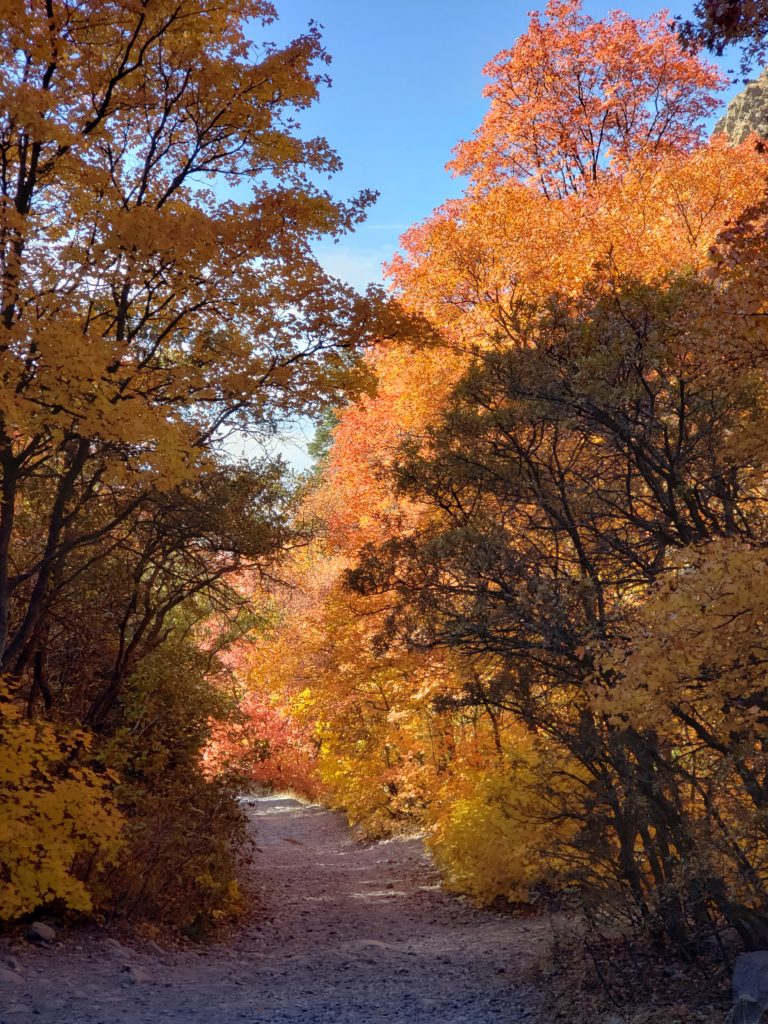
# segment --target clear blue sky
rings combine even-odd
[[[482,66],[497,52],[508,46],[526,29],[529,9],[544,6],[544,0],[517,3],[500,0],[390,0],[386,4],[369,0],[275,0],[280,19],[263,34],[280,43],[302,32],[312,18],[322,25],[325,45],[332,56],[332,89],[324,89],[319,103],[302,115],[303,134],[326,136],[346,165],[329,187],[339,197],[370,187],[381,193],[364,226],[335,246],[323,245],[317,252],[330,271],[358,286],[380,279],[380,264],[395,252],[400,233],[450,196],[459,194],[462,186],[443,169],[455,144],[472,133],[484,114]],[[659,9],[655,3],[633,0],[622,7],[634,16],[645,17]],[[621,4],[586,0],[585,11],[598,18]],[[691,0],[682,0],[673,7],[674,14],[689,14]]]

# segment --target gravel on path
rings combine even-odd
[[[74,933],[64,941],[40,947],[0,944],[0,1024],[338,1024],[534,1024],[539,1000],[530,978],[534,956],[547,926],[541,921],[516,919],[478,909],[443,891],[417,837],[364,844],[355,839],[339,814],[286,797],[261,797],[248,801],[258,852],[251,869],[262,896],[262,909],[221,945],[168,950],[136,940],[123,944],[98,932]]]

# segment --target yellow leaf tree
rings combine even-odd
[[[20,676],[42,644],[49,611],[74,563],[91,563],[109,538],[135,520],[154,522],[158,495],[180,492],[185,503],[201,477],[217,473],[215,447],[233,429],[263,437],[279,418],[311,410],[335,392],[350,362],[349,352],[372,328],[373,306],[325,275],[310,252],[313,239],[346,231],[360,219],[371,198],[367,193],[341,204],[312,184],[314,174],[336,170],[339,160],[322,139],[301,140],[293,117],[316,99],[326,56],[314,27],[282,49],[248,37],[277,16],[271,3],[249,0],[230,9],[204,0],[123,0],[28,2],[4,10],[0,49],[2,120],[0,139],[0,670]]]

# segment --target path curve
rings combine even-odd
[[[48,948],[0,948],[0,1024],[390,1024],[515,1024],[535,1021],[538,999],[530,981],[533,950],[541,940],[543,924],[481,911],[442,891],[417,839],[398,839],[372,844],[356,842],[340,815],[285,797],[265,797],[248,802],[258,848],[252,871],[263,897],[263,910],[222,946],[166,951],[150,944],[126,946],[97,934],[79,936]]]

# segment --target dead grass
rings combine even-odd
[[[545,996],[541,1019],[549,1024],[652,1024],[724,1024],[730,1005],[729,972],[719,960],[702,955],[697,964],[686,964],[629,944],[621,935],[595,936],[583,921],[569,916],[553,916],[548,946],[540,967],[538,983]]]

